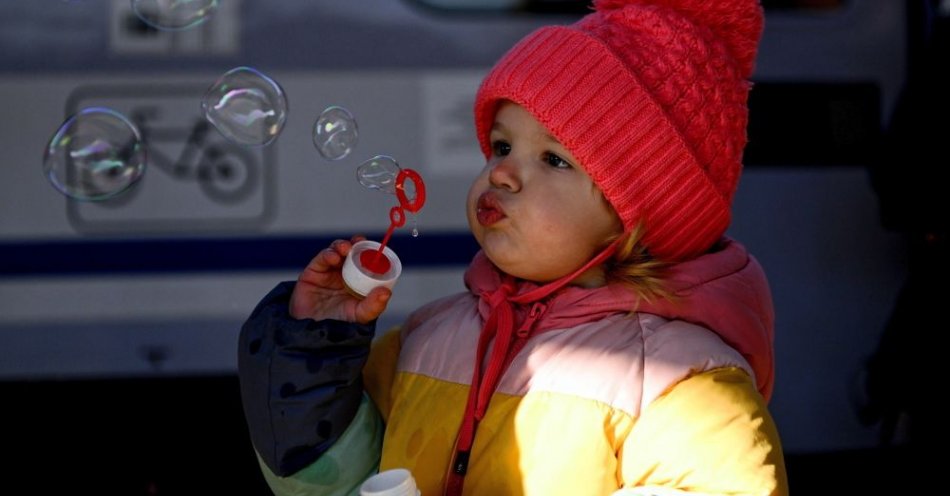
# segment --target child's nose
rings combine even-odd
[[[519,169],[513,156],[507,156],[500,159],[492,165],[489,175],[490,184],[495,187],[504,189],[515,192],[521,189],[522,181],[519,175]]]

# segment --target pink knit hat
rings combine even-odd
[[[730,223],[730,207],[742,166],[748,116],[747,101],[755,56],[763,25],[763,12],[757,0],[594,0],[595,11],[571,26],[546,26],[524,37],[495,66],[483,81],[476,96],[475,115],[478,138],[485,157],[490,155],[489,135],[499,100],[510,100],[526,108],[577,158],[617,212],[627,230],[644,221],[644,243],[654,256],[669,261],[688,259],[706,251],[722,236]]]

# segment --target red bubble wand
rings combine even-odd
[[[400,205],[392,207],[389,212],[390,224],[378,250],[368,251],[360,253],[360,261],[363,266],[374,273],[381,274],[386,273],[390,268],[390,263],[383,253],[395,229],[404,225],[406,221],[405,210],[415,214],[423,207],[426,197],[425,185],[420,174],[411,169],[400,169],[395,180],[395,193]],[[406,180],[411,181],[415,193],[414,198],[410,199],[406,192]]]

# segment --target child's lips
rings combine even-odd
[[[479,196],[476,207],[476,217],[479,223],[483,226],[490,226],[505,218],[505,214],[497,197],[492,192],[486,192]]]

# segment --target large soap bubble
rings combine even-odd
[[[337,106],[330,106],[321,113],[314,125],[313,132],[313,142],[316,148],[323,157],[329,160],[340,160],[349,155],[358,141],[358,128],[355,119],[347,109]]]
[[[287,118],[288,104],[283,90],[277,82],[255,69],[248,67],[238,67],[225,73],[207,91],[202,101],[202,109],[208,121],[212,123],[225,138],[239,145],[254,146],[268,145],[277,138],[283,127]]]
[[[65,121],[50,140],[44,154],[44,172],[54,187],[67,196],[79,200],[97,201],[113,197],[129,189],[141,179],[146,167],[146,151],[139,131],[127,117],[112,109],[100,107],[93,107],[82,110]]]
[[[147,24],[157,29],[164,30],[181,30],[194,27],[207,21],[218,7],[218,0],[132,0],[132,7],[137,17]]]

